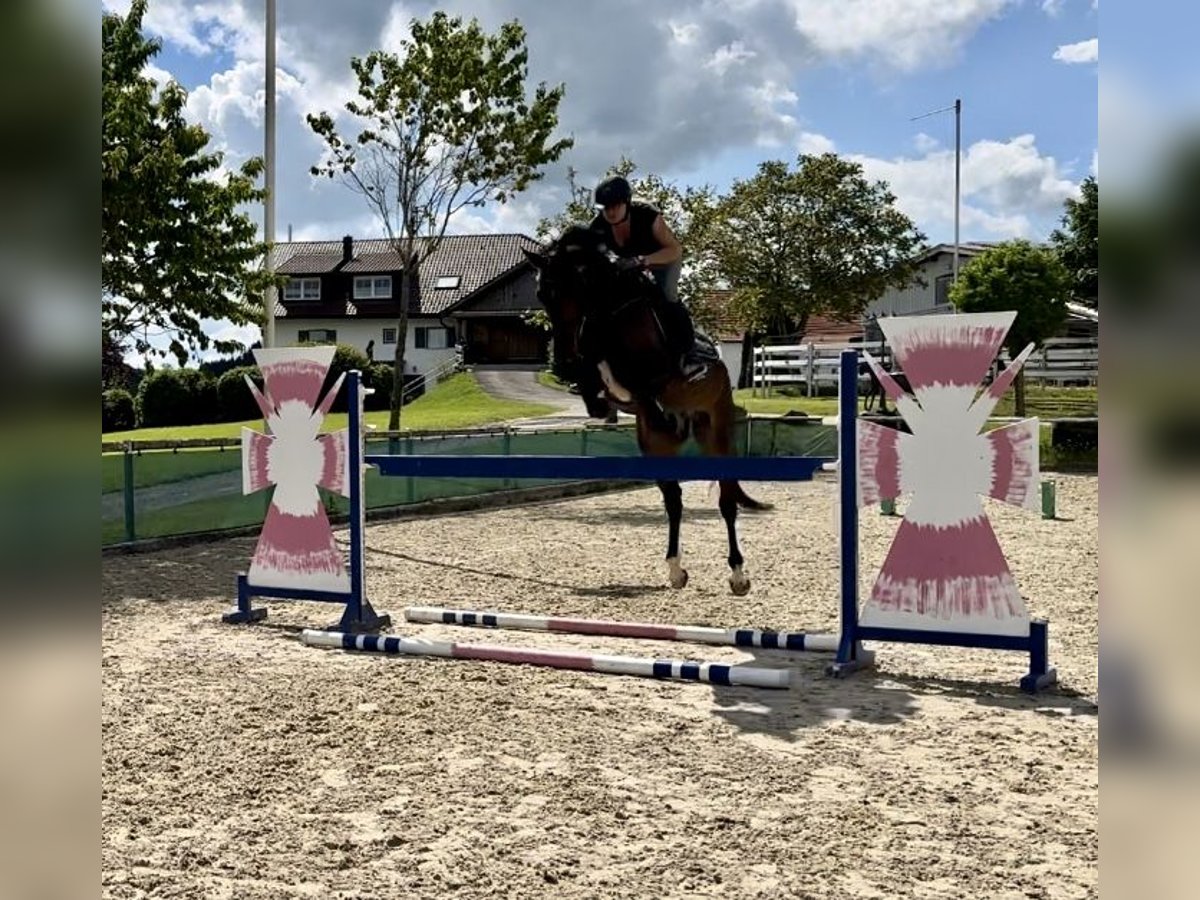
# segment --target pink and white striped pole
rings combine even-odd
[[[689,626],[556,617],[436,607],[408,607],[403,611],[408,622],[536,631],[688,642],[717,645],[810,651],[837,652],[840,635],[746,629],[727,629],[703,626]]]
[[[661,679],[786,690],[790,685],[789,670],[758,668],[716,663],[571,653],[534,648],[483,644],[439,642],[400,636],[317,631],[305,629],[301,634],[301,641],[308,646],[382,653],[390,655],[408,655],[532,665],[536,666]]]

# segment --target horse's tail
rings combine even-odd
[[[739,483],[735,483],[735,498],[739,507],[743,509],[757,511],[766,511],[774,508],[773,504],[766,502],[757,500],[749,496],[744,490]]]

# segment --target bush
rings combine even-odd
[[[148,374],[139,385],[136,401],[137,416],[139,427],[160,427],[211,423],[215,418],[217,410],[216,384],[208,374],[195,369],[163,369]]]
[[[136,426],[136,413],[134,397],[126,390],[118,388],[103,391],[102,398],[102,431],[106,433],[120,431],[133,430]]]
[[[320,398],[324,397],[326,392],[331,388],[341,374],[356,369],[364,373],[364,382],[371,365],[364,352],[350,345],[337,344],[330,370],[322,387]],[[331,408],[332,412],[347,412],[347,407],[346,389],[343,383]],[[302,344],[298,346],[315,346],[311,344]]]
[[[375,393],[367,395],[365,399],[365,409],[370,411],[390,409],[390,403],[394,381],[394,367],[390,364],[376,362],[364,371],[364,383],[366,387],[374,389]]]
[[[241,366],[225,371],[219,378],[216,385],[217,405],[217,422],[235,422],[262,419],[262,413],[243,377],[249,375],[261,391],[263,384],[263,378],[257,366]]]

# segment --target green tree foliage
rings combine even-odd
[[[146,39],[141,32],[147,0],[135,0],[127,16],[104,12],[102,23],[102,125],[101,170],[103,198],[101,248],[102,331],[112,345],[159,357],[173,356],[182,367],[193,350],[237,351],[242,346],[236,341],[210,339],[202,330],[201,319],[226,320],[238,326],[263,322],[260,294],[271,282],[261,264],[266,250],[243,206],[261,201],[265,193],[254,185],[263,168],[261,160],[252,158],[236,172],[222,172],[223,154],[205,151],[210,139],[202,127],[186,123],[183,113],[187,93],[174,81],[159,90],[143,69],[160,50],[160,41]],[[167,353],[150,345],[151,337],[169,337]]]
[[[464,208],[481,206],[490,200],[503,203],[541,178],[541,167],[558,159],[573,143],[569,139],[552,141],[564,88],[539,84],[531,102],[526,97],[527,55],[524,30],[516,20],[504,24],[495,34],[487,34],[474,18],[468,24],[437,11],[427,21],[413,20],[401,55],[377,50],[350,63],[358,82],[358,97],[345,105],[352,119],[337,123],[329,113],[308,116],[309,127],[325,142],[325,154],[311,174],[336,179],[364,197],[397,252],[405,262],[396,348],[389,429],[398,430],[410,298],[420,296],[412,274],[437,247],[452,216]]]
[[[1071,278],[1071,298],[1077,302],[1096,308],[1098,304],[1098,281],[1099,259],[1098,255],[1099,229],[1098,185],[1095,176],[1088,176],[1081,185],[1080,199],[1068,198],[1065,203],[1065,211],[1060,227],[1051,234],[1051,242]]]
[[[1053,251],[1038,247],[1025,240],[1015,240],[996,245],[970,259],[960,270],[958,282],[950,289],[949,300],[962,312],[1016,311],[1016,318],[1006,338],[1006,346],[1011,357],[1017,355],[1031,342],[1039,346],[1064,326],[1068,313],[1066,305],[1072,285],[1071,275]],[[1024,372],[1020,372],[1016,382],[1015,406],[1017,416],[1025,416]]]
[[[888,287],[909,284],[917,277],[914,259],[925,240],[912,221],[895,207],[895,197],[884,183],[867,181],[860,165],[831,154],[799,156],[795,170],[778,160],[761,163],[754,178],[736,181],[714,214],[713,242],[715,266],[734,288],[734,307],[755,332],[773,334],[804,333],[810,316],[817,314],[849,319],[857,316]]]

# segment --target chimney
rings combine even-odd
[[[354,257],[353,236],[347,235],[343,237],[343,263],[349,263]]]

